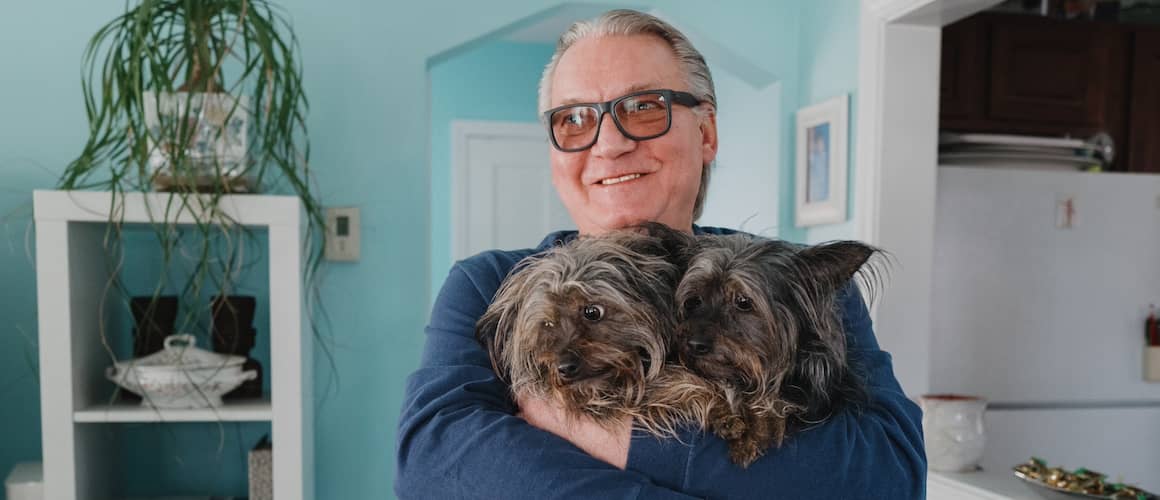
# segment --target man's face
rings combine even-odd
[[[555,187],[582,234],[597,234],[646,221],[661,222],[675,229],[691,230],[694,204],[699,187],[702,167],[714,159],[717,149],[715,116],[700,117],[689,107],[672,105],[672,127],[664,136],[639,142],[628,139],[616,128],[611,116],[604,116],[597,142],[588,150],[569,153],[551,149],[552,179]],[[549,108],[577,102],[603,102],[640,90],[656,89],[689,90],[674,53],[661,39],[647,35],[597,37],[582,39],[567,50],[559,61],[552,78]]]

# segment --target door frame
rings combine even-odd
[[[993,6],[1002,0],[861,0],[855,178],[855,237],[889,251],[894,259],[887,291],[874,306],[875,331],[883,347],[894,355],[896,375],[908,395],[927,393],[931,383],[931,297],[935,223],[941,27]]]
[[[469,120],[452,120],[451,125],[451,200],[450,215],[451,231],[450,244],[452,257],[465,254],[466,241],[460,234],[469,218],[467,213],[469,192],[467,183],[470,160],[469,142],[474,138],[510,138],[548,141],[543,125],[537,123]]]

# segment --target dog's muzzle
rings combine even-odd
[[[706,355],[712,352],[713,346],[713,342],[712,338],[704,334],[695,334],[687,340],[686,345],[689,353],[700,356]]]
[[[561,381],[566,382],[572,381],[578,377],[581,371],[581,362],[578,356],[573,353],[564,353],[558,357],[556,369]]]

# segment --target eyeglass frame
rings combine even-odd
[[[698,106],[704,102],[691,93],[669,89],[650,89],[634,92],[605,102],[575,103],[569,104],[550,109],[543,113],[543,117],[547,126],[550,142],[558,151],[570,153],[584,151],[594,146],[599,139],[602,120],[606,114],[611,115],[614,124],[621,134],[632,141],[642,141],[658,138],[670,131],[672,123],[672,104],[678,104],[691,108]],[[614,106],[627,99],[643,95],[660,93],[665,101],[667,121],[665,128],[657,134],[646,136],[637,136],[627,132],[617,116],[612,110]],[[553,114],[560,111],[577,107],[596,108],[598,113],[595,122],[595,133],[591,142],[583,147],[568,149],[561,147],[556,138],[551,119]]]

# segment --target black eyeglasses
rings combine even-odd
[[[553,147],[564,152],[577,152],[590,148],[598,140],[600,125],[605,114],[611,114],[614,123],[621,133],[631,140],[640,141],[656,138],[666,134],[671,127],[672,115],[671,107],[674,103],[689,107],[697,106],[702,102],[690,93],[664,89],[635,92],[603,103],[583,103],[566,105],[546,111],[544,115],[548,124],[549,134]]]

